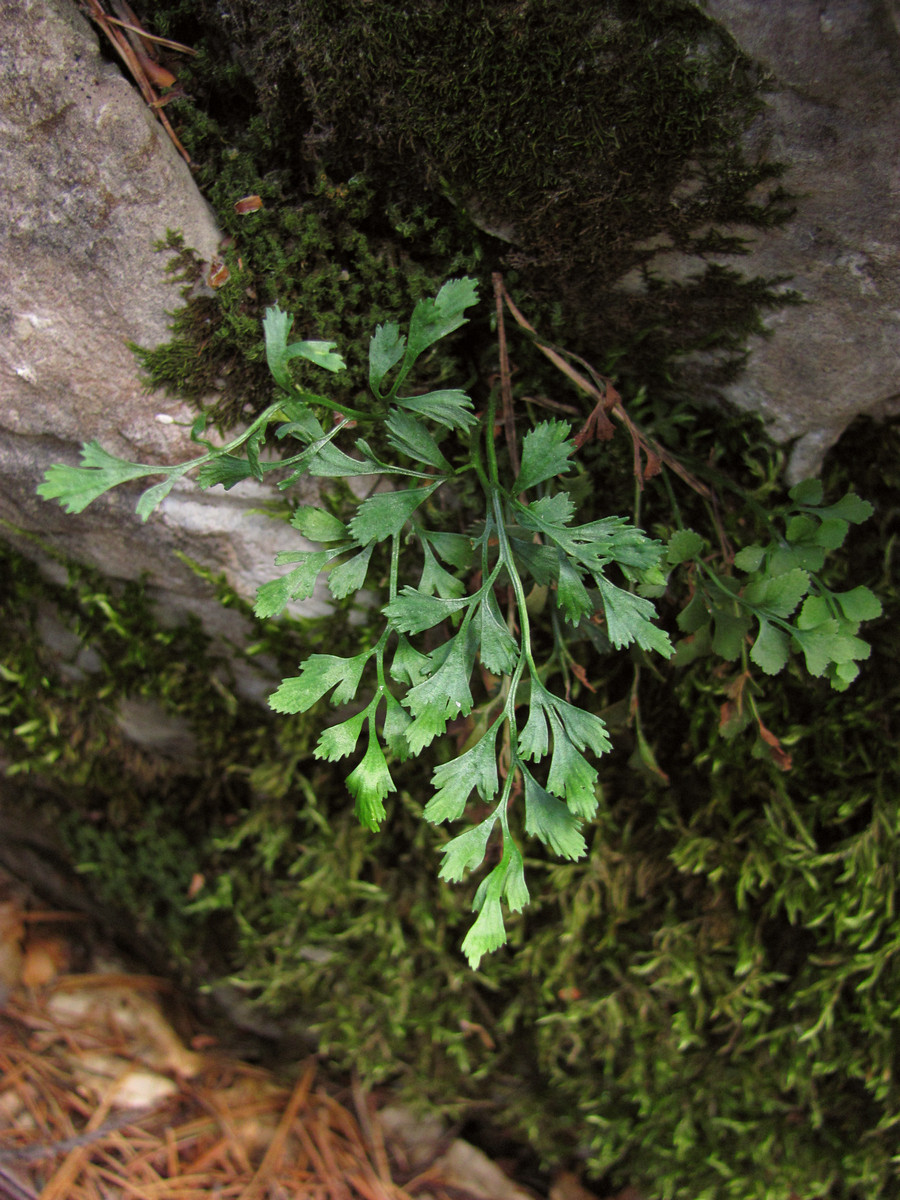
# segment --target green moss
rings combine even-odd
[[[117,585],[79,564],[57,562],[66,582],[53,582],[36,566],[0,541],[0,602],[5,618],[0,643],[0,738],[6,774],[17,779],[41,810],[97,896],[131,915],[139,932],[184,970],[193,951],[211,949],[198,922],[187,912],[187,888],[193,873],[210,870],[213,840],[247,806],[254,763],[281,764],[288,774],[312,754],[313,728],[307,724],[278,721],[261,705],[240,698],[234,667],[270,658],[274,648],[290,662],[299,657],[298,632],[284,623],[261,628],[259,639],[242,651],[209,638],[194,617],[174,627],[160,621],[142,584]],[[119,720],[123,704],[149,703],[174,722],[180,748],[171,755],[130,739]],[[249,615],[249,607],[220,584],[220,599]],[[306,625],[303,637],[317,636],[317,622]]]
[[[790,672],[758,695],[761,717],[794,754],[794,770],[786,775],[751,754],[748,735],[726,742],[715,734],[728,675],[703,663],[655,677],[640,656],[596,677],[595,705],[615,728],[615,752],[601,763],[604,799],[587,862],[559,865],[535,857],[528,867],[535,903],[511,924],[511,945],[471,975],[457,951],[473,887],[446,888],[434,878],[441,834],[421,822],[421,762],[401,768],[387,828],[377,838],[358,828],[334,769],[311,758],[312,722],[275,721],[230,693],[226,667],[195,629],[160,630],[136,587],[119,593],[80,571],[67,587],[49,584],[13,555],[3,562],[3,682],[0,699],[4,751],[26,781],[30,773],[65,790],[64,838],[97,887],[165,936],[177,960],[230,979],[300,1035],[311,1029],[332,1063],[462,1118],[470,1113],[528,1140],[546,1166],[586,1169],[600,1192],[629,1183],[648,1193],[683,1198],[892,1195],[892,1130],[900,1112],[894,1069],[898,949],[895,885],[900,869],[896,744],[900,692],[883,682],[900,652],[892,532],[900,494],[898,430],[862,423],[828,465],[828,489],[838,495],[850,483],[877,502],[878,515],[831,568],[830,586],[865,582],[881,593],[887,616],[872,628],[873,658],[849,699]],[[730,424],[644,400],[638,415],[707,464],[712,450],[764,508],[779,501],[778,458],[750,420]],[[201,749],[195,769],[175,771],[123,744],[112,717],[117,698],[138,693],[187,718]],[[106,665],[86,678],[68,680],[38,637],[35,613],[50,601]],[[641,769],[626,711],[636,668],[640,668],[642,727],[671,786]],[[753,537],[754,510],[722,493],[719,512],[728,536]],[[662,483],[655,479],[641,498],[645,523],[661,532],[672,511]],[[627,480],[628,445],[614,440],[588,468]],[[265,649],[298,658],[290,630],[261,626]],[[686,521],[699,525],[703,503],[678,493]],[[194,871],[207,883],[191,902],[185,893]],[[178,871],[157,871],[175,855]]]
[[[535,903],[513,925],[511,945],[470,976],[452,950],[465,918],[466,888],[452,894],[434,882],[435,834],[421,828],[415,779],[405,778],[386,833],[374,843],[319,802],[314,779],[299,813],[286,817],[281,785],[243,820],[220,847],[232,903],[243,916],[236,978],[282,1013],[302,1012],[335,1062],[449,1111],[484,1111],[525,1138],[549,1166],[580,1163],[597,1179],[600,1192],[630,1183],[644,1192],[681,1198],[892,1195],[891,1130],[900,1113],[893,1063],[898,960],[894,884],[900,864],[896,754],[898,688],[884,689],[884,670],[896,657],[896,592],[884,554],[886,526],[863,533],[858,559],[837,561],[828,585],[881,582],[889,613],[874,630],[875,655],[850,703],[796,673],[758,695],[761,716],[795,755],[789,776],[750,754],[747,738],[724,742],[715,735],[727,676],[702,666],[642,685],[641,714],[671,787],[629,768],[626,729],[616,730],[617,751],[603,764],[604,803],[586,864],[528,863]],[[879,499],[883,523],[896,511],[896,431],[864,437],[828,475],[836,493],[852,481]],[[759,456],[750,424],[731,442],[732,466],[746,453],[761,502],[778,500],[773,459]],[[749,511],[724,499],[723,521],[732,535]],[[602,709],[624,691],[614,675],[595,700]]]
[[[271,127],[283,130],[286,109],[308,114],[307,140],[315,129],[314,157],[338,178],[360,170],[383,192],[406,203],[434,204],[442,195],[484,227],[512,229],[513,251],[492,240],[491,265],[519,268],[521,286],[546,300],[561,302],[570,344],[574,333],[589,352],[621,345],[642,330],[642,367],[670,356],[649,331],[675,307],[703,326],[707,345],[713,338],[703,310],[710,289],[723,300],[737,293],[729,276],[714,276],[695,299],[690,289],[664,289],[623,314],[615,281],[653,257],[647,243],[661,238],[685,253],[708,253],[723,241],[713,230],[724,223],[764,229],[787,215],[774,163],[748,163],[737,147],[743,127],[761,108],[762,77],[726,34],[692,5],[681,3],[529,3],[504,5],[428,3],[409,14],[389,4],[280,2],[264,9],[235,0],[229,7],[243,27],[242,49]],[[745,296],[744,318],[757,304]]]
[[[368,341],[375,324],[392,319],[438,286],[444,269],[461,274],[472,265],[474,251],[446,250],[446,230],[419,210],[375,216],[376,198],[363,175],[335,185],[321,171],[310,181],[303,197],[279,175],[265,175],[248,153],[232,153],[225,144],[225,133],[211,122],[203,122],[198,134],[192,109],[190,132],[183,135],[191,150],[217,165],[207,191],[227,235],[222,254],[229,276],[214,294],[185,292],[186,304],[172,314],[172,340],[160,346],[137,350],[148,384],[199,402],[213,397],[212,419],[227,427],[258,411],[271,400],[271,379],[265,363],[261,324],[266,307],[276,303],[294,314],[296,332],[303,337],[338,341],[350,369],[337,380],[336,400],[348,402],[366,386]],[[248,194],[260,195],[264,207],[241,216],[234,213],[234,202]],[[177,249],[168,270],[183,279],[184,249],[169,242],[160,250]],[[242,137],[253,139],[253,126]]]
[[[267,398],[258,321],[266,304],[279,300],[307,336],[334,337],[351,350],[347,391],[360,387],[372,323],[392,318],[447,276],[479,274],[488,292],[491,271],[499,269],[545,331],[604,367],[614,366],[625,386],[708,393],[735,373],[747,335],[761,332],[760,313],[794,300],[777,279],[745,279],[708,261],[711,254],[741,252],[743,234],[783,221],[789,212],[774,163],[747,161],[739,148],[742,131],[761,107],[765,79],[720,27],[682,0],[595,0],[589,5],[528,0],[516,5],[422,3],[411,13],[380,1],[250,3],[231,0],[224,11],[230,45],[223,44],[223,12],[210,6],[156,5],[151,16],[162,30],[199,46],[202,54],[181,72],[189,97],[169,107],[231,244],[225,255],[232,276],[213,299],[195,300],[175,318],[174,343],[143,356],[151,382],[194,397],[220,392],[216,416],[229,424]],[[653,256],[661,244],[688,256],[695,276],[681,283],[653,275]],[[264,209],[239,217],[233,204],[248,193],[262,196]],[[489,331],[470,330],[472,356],[490,355]]]

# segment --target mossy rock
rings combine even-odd
[[[5,606],[18,617],[3,628],[2,742],[18,774],[55,778],[71,806],[60,830],[80,865],[148,927],[159,922],[178,963],[199,962],[316,1039],[334,1062],[454,1114],[476,1113],[530,1141],[546,1166],[577,1165],[605,1188],[634,1184],[650,1194],[683,1198],[892,1195],[892,1134],[900,1109],[894,1073],[897,976],[893,880],[898,876],[897,691],[880,683],[898,656],[890,522],[898,504],[897,432],[858,431],[830,467],[834,491],[852,481],[879,506],[879,521],[835,564],[833,583],[878,583],[889,615],[874,631],[875,658],[848,700],[790,673],[758,696],[759,713],[795,756],[791,775],[717,732],[727,679],[701,662],[674,681],[624,657],[590,702],[618,724],[616,753],[603,764],[604,803],[585,864],[529,863],[535,904],[511,924],[510,946],[470,974],[458,952],[473,889],[439,886],[434,876],[441,836],[420,821],[427,761],[404,769],[386,831],[376,838],[357,827],[336,773],[313,760],[314,721],[283,721],[243,705],[230,693],[227,669],[196,630],[161,630],[136,591],[118,594],[93,577],[50,586],[18,560],[1,577]],[[183,345],[145,361],[198,396],[229,367],[221,420],[234,420],[268,388],[257,319],[273,300],[295,312],[299,333],[354,345],[348,391],[364,386],[365,342],[375,322],[399,317],[449,272],[506,270],[556,334],[632,384],[634,414],[684,460],[715,458],[764,505],[778,498],[777,463],[745,423],[669,403],[692,377],[677,365],[696,350],[736,353],[770,288],[714,269],[679,285],[650,280],[642,295],[622,298],[614,283],[648,261],[656,237],[701,256],[723,246],[715,224],[763,225],[780,215],[780,199],[747,200],[774,170],[742,163],[734,142],[759,101],[759,78],[726,37],[691,4],[420,4],[410,13],[386,3],[229,4],[209,13],[194,103],[173,108],[228,232],[231,279],[205,309],[184,310]],[[152,774],[108,733],[116,697],[138,691],[188,718],[202,752],[202,771]],[[60,683],[31,623],[36,600],[52,599],[110,664],[94,681]],[[633,505],[628,445],[586,453],[585,495],[602,469],[607,512]],[[491,346],[488,325],[430,369],[457,382],[464,366],[482,381]],[[292,670],[323,628],[280,629],[264,645]],[[641,524],[664,533],[671,510],[658,480],[641,495]],[[159,6],[169,33],[194,41],[196,5]],[[640,668],[644,749],[624,718],[636,667]],[[220,13],[228,13],[254,85],[229,55]],[[748,512],[726,504],[726,529],[747,536]],[[264,208],[242,217],[233,202],[252,192]],[[178,877],[157,878],[156,861],[176,855]],[[158,816],[160,835],[137,827],[146,811]],[[497,235],[503,222],[523,240],[515,249]],[[525,99],[510,109],[510,76]],[[545,203],[561,179],[570,190]],[[206,881],[188,901],[191,877]]]
[[[621,384],[711,394],[738,369],[747,335],[762,332],[761,313],[797,300],[776,279],[744,278],[720,256],[741,254],[744,236],[779,223],[790,215],[775,163],[745,159],[741,134],[762,106],[764,79],[725,31],[683,0],[595,0],[591,3],[424,3],[407,10],[390,3],[228,0],[217,6],[156,5],[151,18],[164,31],[200,45],[201,59],[183,73],[190,99],[169,108],[198,166],[198,177],[233,243],[226,256],[232,277],[214,300],[176,317],[176,345],[145,357],[150,379],[199,397],[211,384],[225,389],[221,418],[234,421],[264,387],[257,322],[265,305],[278,300],[307,336],[336,337],[361,371],[372,320],[389,319],[453,274],[477,274],[487,291],[492,271],[501,270],[548,335],[617,374]],[[678,280],[654,274],[652,258],[664,247],[682,253],[689,266]],[[233,203],[249,192],[262,196],[264,209],[238,216]]]

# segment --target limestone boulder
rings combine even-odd
[[[729,30],[739,45],[772,73],[768,109],[748,132],[752,151],[789,164],[784,184],[796,196],[796,216],[786,227],[757,238],[752,254],[733,263],[748,274],[788,275],[807,303],[783,310],[767,320],[772,336],[753,343],[747,370],[729,392],[733,401],[764,416],[777,440],[795,439],[789,471],[794,480],[817,470],[826,451],[857,414],[884,416],[900,411],[900,4],[895,0],[765,0],[704,0],[705,11]]]
[[[9,0],[0,7],[0,176],[4,218],[0,227],[0,510],[3,536],[34,556],[56,551],[97,567],[108,577],[131,579],[147,573],[165,610],[198,611],[209,625],[227,619],[176,551],[225,577],[247,599],[272,573],[273,558],[284,542],[283,527],[252,511],[270,496],[254,483],[205,498],[186,483],[145,526],[134,516],[135,490],[120,489],[74,518],[34,494],[44,470],[55,461],[76,462],[80,442],[95,438],[111,451],[133,460],[173,462],[198,454],[185,429],[193,416],[179,401],[146,392],[128,342],[152,347],[168,339],[168,313],[180,305],[179,285],[165,274],[169,255],[153,249],[171,228],[207,262],[215,258],[221,235],[188,167],[133,85],[101,53],[96,36],[70,0]]]

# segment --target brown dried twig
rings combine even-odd
[[[549,360],[581,390],[594,401],[594,407],[574,440],[579,449],[589,440],[609,440],[615,433],[610,417],[614,417],[624,425],[631,437],[634,453],[634,473],[640,487],[666,465],[697,493],[709,500],[712,495],[710,489],[695,477],[672,455],[640,429],[627,412],[621,397],[609,379],[596,373],[591,366],[577,355],[568,353],[567,357],[575,360],[585,367],[588,375],[582,374],[559,352],[541,341],[537,333],[512,300],[499,275],[494,275],[494,285],[499,305],[501,297],[518,324],[533,336],[534,343]],[[641,460],[642,453],[647,461],[642,468]]]
[[[516,438],[511,377],[503,312],[503,298],[505,290],[503,286],[502,275],[495,272],[492,277],[494,287],[497,317],[498,346],[500,365],[500,385],[504,431],[511,466],[514,476],[519,474],[519,459]]]
[[[111,17],[104,9],[99,0],[82,0],[85,11],[102,30],[112,46],[127,68],[148,106],[153,109],[185,163],[191,164],[190,156],[178,138],[166,116],[160,109],[167,99],[156,92],[155,87],[170,87],[176,82],[175,77],[154,60],[147,46],[157,42],[191,53],[189,49],[163,39],[154,38],[143,30],[132,11],[120,0],[113,0],[120,14],[119,18]],[[142,46],[141,39],[146,39]]]

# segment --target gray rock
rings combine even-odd
[[[139,697],[127,697],[119,703],[116,715],[116,724],[125,737],[149,753],[178,761],[185,768],[196,766],[198,758],[196,740],[188,722],[167,712],[155,701]]]
[[[205,497],[186,482],[144,526],[133,513],[138,487],[116,490],[74,518],[34,494],[45,468],[57,461],[77,462],[79,443],[95,438],[110,451],[138,461],[173,462],[198,455],[185,430],[193,414],[180,403],[145,390],[128,341],[152,347],[168,339],[168,313],[180,304],[179,286],[164,275],[168,254],[154,252],[154,244],[174,229],[208,262],[214,257],[221,237],[211,211],[197,190],[191,172],[135,88],[100,53],[97,38],[69,0],[10,0],[0,7],[0,169],[4,218],[0,226],[0,468],[4,481],[0,499],[4,536],[53,572],[55,554],[96,566],[107,577],[130,580],[146,574],[164,612],[198,612],[210,630],[234,640],[246,639],[251,625],[214,603],[212,586],[202,583],[176,552],[221,575],[248,600],[271,574],[274,557],[286,542],[284,526],[252,512],[273,495],[253,483]]]
[[[900,3],[896,0],[765,0],[705,0],[704,9],[731,32],[738,44],[773,74],[768,110],[749,132],[750,149],[790,164],[784,183],[797,197],[797,214],[789,226],[758,238],[751,256],[733,261],[745,274],[788,274],[808,304],[781,311],[767,320],[773,337],[754,343],[747,371],[729,393],[735,402],[763,415],[778,441],[796,439],[788,470],[793,481],[817,470],[827,449],[858,414],[880,417],[900,411],[900,42]]]
[[[186,439],[180,426],[164,427],[154,417],[160,409],[184,417],[180,409],[144,392],[128,340],[154,345],[167,339],[167,312],[178,304],[178,287],[164,278],[165,258],[152,247],[170,229],[179,230],[204,258],[214,255],[220,236],[210,209],[199,195],[188,168],[134,88],[114,65],[102,59],[96,37],[68,0],[12,0],[0,11],[0,160],[2,164],[4,220],[0,229],[0,427],[6,434],[74,443],[100,436],[118,454],[178,457]]]

